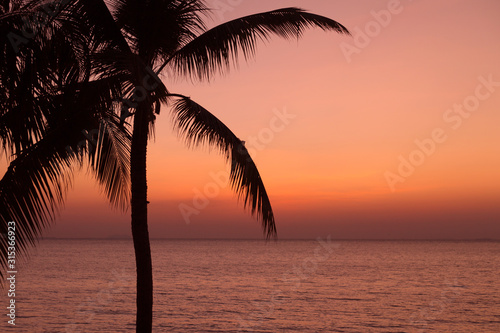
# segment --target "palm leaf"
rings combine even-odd
[[[75,166],[82,165],[85,154],[89,157],[90,166],[112,205],[124,209],[128,205],[130,194],[129,178],[130,134],[126,127],[120,126],[118,117],[113,111],[113,107],[117,104],[116,99],[121,95],[120,82],[112,77],[84,83],[69,84],[55,95],[48,94],[35,97],[36,105],[41,105],[40,109],[44,111],[43,130],[39,139],[17,151],[7,171],[0,182],[0,231],[5,234],[8,221],[15,221],[18,228],[16,236],[19,247],[18,253],[22,256],[26,254],[27,247],[35,242],[43,229],[55,219],[58,209],[63,205],[65,191],[70,184],[70,176]],[[18,133],[12,130],[19,118],[7,116],[15,111],[11,110],[0,118],[1,128],[10,135],[3,139],[4,146],[12,146],[4,140],[16,142]],[[0,241],[0,264],[5,268],[7,250],[7,239],[3,237]],[[95,147],[84,134],[93,129],[100,129]]]
[[[267,41],[273,35],[288,39],[294,39],[300,37],[307,28],[317,27],[326,30],[334,31],[343,34],[349,34],[348,30],[341,24],[331,19],[318,15],[306,12],[297,8],[286,8],[268,12],[242,17],[217,26],[205,32],[182,46],[160,67],[159,72],[167,65],[174,73],[200,79],[209,79],[214,72],[223,72],[236,63],[241,53],[247,59],[255,55],[257,41]]]
[[[57,208],[63,204],[65,191],[71,182],[69,170],[72,160],[76,160],[76,156],[68,156],[68,152],[64,150],[57,151],[53,144],[57,144],[57,140],[61,141],[59,137],[50,139],[43,139],[29,149],[26,150],[10,163],[8,170],[0,181],[0,232],[6,236],[8,222],[13,220],[16,224],[16,233],[17,255],[22,256],[26,254],[29,246],[34,244],[41,232],[56,216]],[[2,268],[0,275],[2,277],[7,263],[7,238],[3,236],[0,240],[0,264]]]
[[[98,132],[97,144],[93,154],[90,154],[91,166],[92,167],[96,178],[103,188],[106,195],[110,202],[113,206],[122,210],[126,210],[130,202],[130,157],[131,135],[127,128],[123,127],[118,116],[114,115],[112,119],[104,119],[101,123]]]
[[[243,198],[245,207],[249,207],[252,213],[257,219],[261,220],[264,232],[268,238],[272,237],[276,237],[276,227],[272,207],[262,180],[255,164],[241,140],[225,125],[211,113],[189,98],[181,95],[171,95],[178,98],[172,107],[175,128],[177,129],[180,135],[184,137],[188,145],[196,146],[206,144],[214,146],[231,162],[230,181],[231,185],[238,195],[239,198]]]
[[[73,105],[68,103],[65,108],[59,107],[60,121],[52,120],[55,125],[47,130],[42,139],[30,147],[25,149],[11,162],[7,171],[0,181],[0,232],[5,235],[8,221],[15,221],[18,228],[16,235],[19,256],[25,255],[29,245],[33,245],[42,232],[55,218],[59,208],[63,206],[66,190],[70,186],[72,172],[78,165],[82,165],[84,155],[88,156],[91,168],[111,204],[122,209],[127,209],[130,197],[130,134],[127,129],[120,126],[118,116],[108,113],[103,120],[102,113],[89,112],[89,108],[78,98]],[[7,255],[7,238],[0,238],[0,266],[5,267]],[[94,147],[82,133],[91,128],[99,128],[100,130]],[[94,101],[88,102],[92,104],[99,104]]]
[[[205,30],[205,26],[199,14],[207,10],[203,1],[195,0],[181,1],[183,0],[159,0],[155,1],[133,0],[113,0],[114,16],[118,26],[120,27],[135,52],[141,55],[147,63],[155,63],[160,57],[169,56],[178,49],[178,45],[182,45],[191,40],[201,31]]]

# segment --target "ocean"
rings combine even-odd
[[[500,242],[424,241],[336,241],[323,237],[317,240],[301,241],[284,240],[267,242],[259,240],[152,240],[154,276],[154,332],[477,332],[500,332]],[[7,308],[9,300],[4,283],[1,297],[2,319],[1,332],[86,332],[133,332],[135,319],[135,269],[132,240],[65,240],[45,239],[33,249],[29,258],[18,265],[16,280],[16,326],[8,324]]]

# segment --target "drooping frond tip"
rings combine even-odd
[[[14,244],[17,249],[17,257],[27,256],[27,249],[35,244],[43,229],[47,227],[54,219],[64,200],[66,189],[71,185],[71,175],[69,171],[69,162],[63,153],[53,152],[53,144],[45,146],[45,142],[41,142],[31,149],[27,149],[12,162],[0,181],[0,267],[7,267],[8,259],[7,255],[12,251],[7,249]],[[0,276],[4,276],[3,268]]]
[[[130,154],[131,134],[126,127],[120,126],[120,120],[116,115],[110,114],[110,118],[103,120],[100,124],[99,132],[96,146],[89,156],[90,160],[90,164],[96,178],[101,185],[106,196],[114,207],[126,212],[129,204],[131,195],[130,190]]]
[[[175,128],[188,144],[196,146],[206,144],[219,150],[231,164],[231,169],[229,178],[231,186],[237,194],[238,198],[243,200],[245,208],[249,208],[253,216],[260,220],[265,234],[267,238],[276,238],[277,235],[274,216],[269,198],[257,168],[243,142],[225,125],[211,113],[187,97],[176,94],[177,100],[172,107]]]

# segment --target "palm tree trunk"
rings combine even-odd
[[[134,119],[132,143],[131,148],[131,219],[133,240],[136,260],[137,280],[137,294],[136,302],[137,306],[136,329],[136,333],[151,333],[152,329],[153,287],[152,266],[148,227],[147,220],[147,190],[146,159],[148,136],[148,116],[149,106],[147,102],[142,102],[136,110]]]

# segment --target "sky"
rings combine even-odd
[[[464,0],[379,0],[333,1],[309,0],[276,0],[270,1],[222,0],[207,2],[215,8],[210,26],[249,14],[293,5],[336,20],[351,30],[352,37],[316,30],[307,31],[301,40],[285,41],[275,38],[258,46],[257,57],[208,83],[190,82],[163,74],[162,78],[170,91],[188,95],[217,116],[244,141],[258,167],[274,209],[279,238],[312,238],[330,236],[335,239],[500,239],[500,20],[500,2],[493,0],[468,1]],[[228,169],[223,157],[207,148],[188,149],[173,131],[168,108],[164,107],[157,120],[156,137],[148,149],[149,224],[151,238],[264,238],[259,222],[252,218],[225,182]],[[44,233],[45,237],[84,238],[130,238],[130,211],[124,213],[112,209],[92,178],[84,170],[77,175],[57,222]]]

